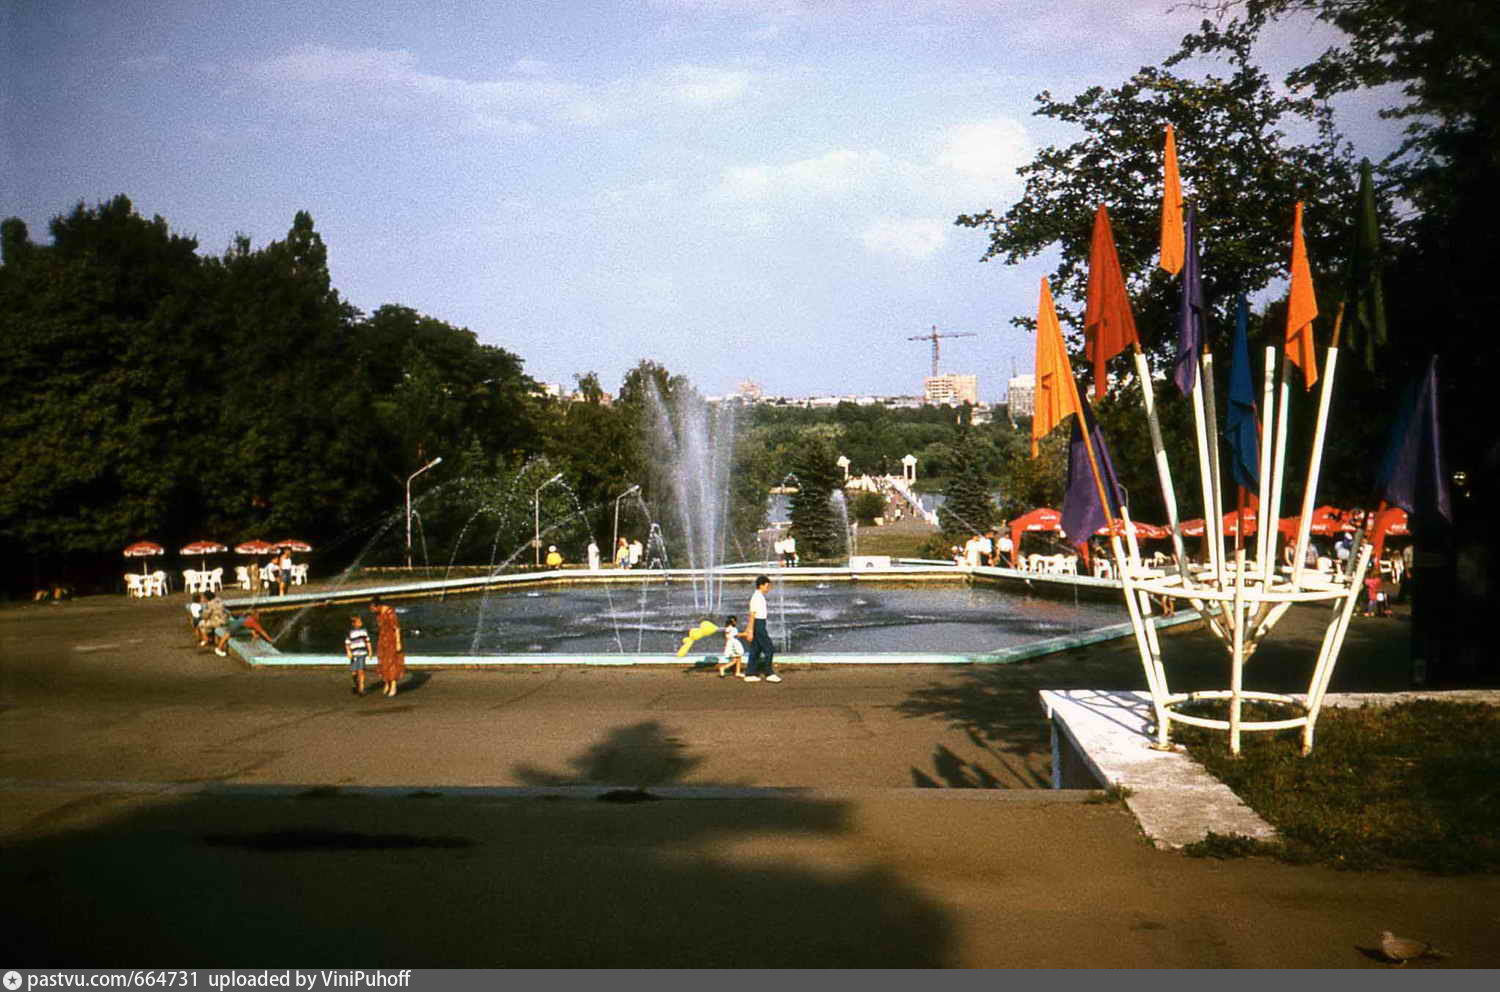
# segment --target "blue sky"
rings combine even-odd
[[[980,262],[984,234],[952,226],[957,213],[1006,208],[1019,190],[1013,171],[1042,146],[1074,136],[1030,115],[1038,91],[1066,97],[1091,84],[1116,85],[1141,65],[1159,63],[1202,16],[1163,0],[445,0],[276,4],[252,0],[7,0],[0,4],[0,120],[0,216],[20,216],[43,241],[50,216],[121,193],[217,254],[240,232],[258,246],[284,236],[297,209],[309,210],[329,249],[334,285],[362,311],[397,302],[462,327],[519,355],[534,378],[571,385],[576,374],[594,370],[611,392],[638,359],[653,358],[715,395],[750,377],[772,394],[916,394],[929,367],[929,345],[906,339],[936,327],[978,335],[943,343],[943,370],[979,374],[982,400],[999,400],[1012,365],[1029,372],[1033,343],[1008,320],[1032,311],[1046,259],[1015,267]],[[1268,66],[1288,66],[1316,54],[1331,36],[1305,27],[1279,32],[1265,54]],[[1383,154],[1391,138],[1368,106],[1350,105],[1345,125],[1364,153]]]

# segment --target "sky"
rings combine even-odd
[[[1032,114],[1039,91],[1066,99],[1090,85],[1113,86],[1170,54],[1203,16],[1174,0],[346,0],[285,4],[246,0],[0,0],[0,216],[20,216],[43,242],[50,217],[121,194],[216,255],[243,233],[258,247],[285,236],[298,209],[309,211],[327,247],[334,287],[364,313],[394,302],[463,328],[519,356],[531,377],[572,388],[577,375],[594,371],[609,392],[640,359],[653,359],[715,396],[751,379],[771,395],[916,395],[931,367],[930,329],[975,335],[942,341],[942,371],[978,374],[981,401],[1000,401],[1012,370],[1031,371],[1033,339],[1009,320],[1035,311],[1038,280],[1056,261],[1046,256],[1015,266],[981,262],[987,233],[953,225],[957,214],[1004,210],[1020,193],[1015,171],[1041,148],[1079,135]],[[1318,54],[1335,36],[1308,24],[1278,31],[1262,54],[1267,69],[1288,68]],[[1362,154],[1384,154],[1394,137],[1369,105],[1349,101],[1340,122]]]

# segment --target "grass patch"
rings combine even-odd
[[[1320,714],[1312,755],[1300,756],[1300,730],[1244,734],[1240,758],[1229,755],[1225,732],[1191,727],[1174,728],[1174,738],[1277,830],[1281,841],[1273,845],[1211,835],[1197,854],[1218,857],[1271,853],[1286,860],[1355,869],[1410,867],[1441,874],[1500,872],[1500,706],[1415,699],[1397,705],[1325,710]],[[1287,716],[1286,709],[1247,703],[1244,716],[1251,720]],[[1228,702],[1214,701],[1184,711],[1224,718]]]

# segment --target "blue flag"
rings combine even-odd
[[[1199,355],[1204,341],[1205,314],[1196,236],[1196,207],[1190,207],[1187,213],[1185,251],[1181,300],[1177,318],[1177,350],[1174,366],[1173,379],[1184,397],[1191,393],[1196,383]]]
[[[1062,509],[1061,527],[1070,543],[1076,546],[1086,543],[1097,530],[1106,526],[1108,519],[1099,498],[1079,421],[1087,420],[1105,494],[1112,501],[1111,512],[1117,519],[1120,515],[1121,492],[1104,439],[1087,400],[1080,394],[1081,415],[1072,419],[1068,481]]]
[[[1376,479],[1376,496],[1418,518],[1435,513],[1452,522],[1452,515],[1447,476],[1443,467],[1440,445],[1436,356],[1432,356],[1424,376],[1409,387],[1392,428],[1388,446]]]
[[[1237,302],[1229,381],[1229,393],[1224,436],[1230,451],[1233,477],[1237,485],[1247,490],[1255,490],[1258,485],[1259,438],[1255,396],[1248,344],[1248,302],[1242,293]]]

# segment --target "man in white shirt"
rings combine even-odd
[[[771,581],[767,575],[758,575],[755,581],[755,590],[750,599],[746,628],[739,636],[749,642],[746,660],[745,682],[756,682],[763,681],[778,683],[783,679],[773,669],[774,646],[768,630],[768,608],[765,594],[770,589]]]

